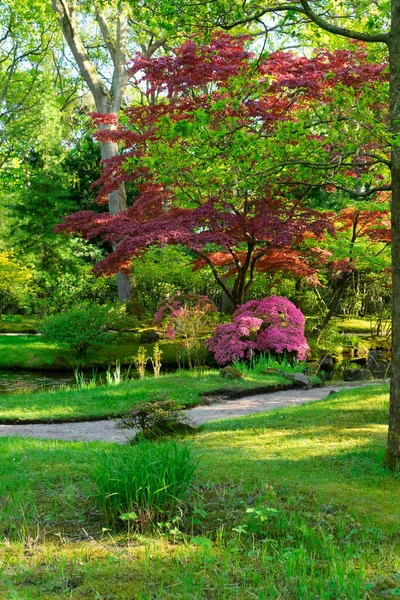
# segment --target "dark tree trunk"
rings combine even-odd
[[[320,326],[319,331],[318,340],[320,339],[322,334],[327,327],[333,316],[335,316],[339,307],[340,301],[342,297],[346,287],[347,282],[349,278],[349,274],[345,273],[347,274],[343,274],[341,279],[339,282],[331,302],[328,312],[325,316]]]
[[[385,458],[385,465],[392,470],[400,470],[400,146],[396,137],[392,147],[392,162],[391,166],[392,186],[392,203],[391,207],[392,219],[392,367],[389,418],[389,427],[387,448]],[[389,47],[390,65],[390,105],[391,133],[398,138],[400,134],[400,0],[392,0],[391,31]]]

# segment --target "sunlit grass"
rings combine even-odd
[[[154,344],[139,344],[137,336],[126,336],[116,344],[111,344],[96,350],[89,350],[84,360],[79,358],[68,348],[59,348],[54,344],[45,341],[39,336],[12,336],[0,335],[0,368],[53,369],[98,366],[107,366],[118,361],[123,364],[132,364],[140,345],[144,346],[151,356]],[[169,342],[160,342],[160,347],[163,353],[163,366],[176,365],[176,348],[174,344]]]
[[[371,319],[360,319],[351,318],[347,319],[341,318],[335,318],[334,321],[338,329],[338,331],[346,333],[365,334],[371,334],[374,328],[374,321]],[[387,321],[383,321],[384,325],[388,323]]]
[[[238,392],[260,388],[273,390],[278,386],[291,385],[283,376],[251,374],[240,380],[227,380],[221,377],[218,370],[211,370],[195,374],[183,371],[176,374],[163,375],[158,378],[148,377],[142,380],[133,380],[114,385],[105,385],[83,389],[63,389],[19,395],[14,394],[0,396],[0,423],[13,422],[36,421],[50,422],[94,418],[106,418],[118,416],[136,404],[149,400],[153,393],[165,394],[187,406],[193,406],[201,403],[201,396],[220,390],[224,393],[233,390]]]
[[[381,468],[385,445],[388,401],[386,386],[355,390],[345,390],[325,400],[306,405],[206,424],[202,432],[189,441],[195,453],[201,456],[191,514],[150,536],[127,535],[109,528],[95,507],[90,481],[99,448],[118,455],[117,444],[63,442],[0,438],[0,490],[0,597],[33,600],[92,598],[114,600],[202,599],[357,600],[395,597],[399,588],[400,476]]]

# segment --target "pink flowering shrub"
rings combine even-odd
[[[295,307],[293,303],[286,298],[278,296],[272,296],[259,300],[252,300],[238,307],[234,313],[232,323],[219,325],[215,330],[211,338],[206,341],[206,347],[212,352],[217,363],[224,364],[241,359],[250,359],[253,352],[274,352],[279,354],[284,351],[297,354],[298,360],[306,360],[309,349],[304,333],[305,318],[301,311]]]

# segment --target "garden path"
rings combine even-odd
[[[219,401],[214,399],[213,403],[202,405],[186,411],[196,424],[200,424],[213,420],[229,418],[263,412],[284,407],[300,405],[305,403],[317,401],[327,397],[331,393],[346,387],[360,387],[369,384],[345,384],[341,381],[334,384],[308,390],[295,389],[244,397],[239,399]],[[129,434],[116,428],[116,422],[111,420],[100,420],[100,421],[48,424],[4,425],[0,425],[0,437],[16,435],[23,437],[31,437],[43,439],[55,439],[73,441],[97,441],[125,443],[129,437],[133,437],[134,432],[129,430]]]

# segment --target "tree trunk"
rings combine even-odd
[[[224,314],[231,315],[235,311],[236,307],[231,298],[227,295],[225,291],[222,291],[221,310]]]
[[[391,134],[395,136],[392,147],[391,167],[392,187],[392,203],[391,207],[392,223],[392,368],[390,398],[389,421],[388,441],[384,464],[391,470],[400,470],[400,464],[400,145],[398,139],[400,132],[400,0],[392,0],[391,31],[389,47],[390,67],[390,108]]]
[[[117,277],[118,297],[120,302],[129,303],[129,311],[140,318],[140,310],[138,297],[138,293],[133,275],[133,266],[132,268],[132,276],[124,272],[118,272]],[[116,214],[126,209],[127,205],[125,188],[122,184],[122,186],[108,195],[108,205],[110,214]],[[119,155],[119,150],[118,145],[113,142],[102,142],[100,145],[102,161]],[[102,108],[100,101],[99,106]]]
[[[295,298],[294,303],[296,307],[300,310],[302,309],[303,291],[303,281],[301,278],[297,278],[295,284]]]
[[[325,316],[319,328],[319,333],[317,341],[319,342],[323,332],[324,332],[332,318],[332,317],[336,315],[340,302],[346,287],[347,282],[349,278],[349,274],[343,274],[342,278],[339,283],[335,293],[332,299],[328,312]]]
[[[113,62],[112,81],[109,88],[101,78],[94,64],[90,59],[78,29],[76,17],[76,3],[62,0],[52,0],[53,11],[57,14],[60,27],[67,43],[73,55],[79,70],[93,96],[97,111],[105,115],[111,113],[118,116],[128,79],[126,68],[127,29],[128,17],[127,7],[120,6],[114,35],[110,32],[106,18],[99,5],[95,4],[95,13],[105,45]],[[138,301],[129,274],[120,271],[117,275],[118,295],[120,302],[130,302],[133,298],[137,299],[131,303],[130,310],[138,316]],[[110,214],[115,214],[126,209],[126,195],[123,183],[119,188],[107,196]],[[103,160],[115,157],[119,152],[118,144],[111,142],[102,142],[101,147],[101,155]],[[102,128],[113,128],[109,124]]]

